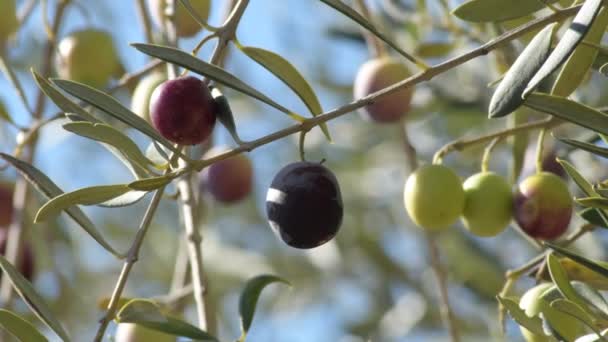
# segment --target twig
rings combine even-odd
[[[7,236],[6,251],[5,255],[8,261],[15,265],[17,265],[22,237],[25,215],[25,211],[29,196],[29,183],[22,177],[17,179],[13,196],[13,214],[12,221],[8,229]],[[56,42],[53,38],[59,30],[65,10],[69,3],[69,0],[63,0],[58,3],[53,20],[51,31],[45,45],[43,55],[43,63],[41,71],[42,75],[47,76],[51,73],[52,57]],[[3,304],[2,307],[8,308],[12,300],[13,292],[11,283],[8,277],[3,277],[0,286],[0,297]],[[38,90],[37,96],[33,113],[33,120],[40,121],[44,112],[46,102],[46,98],[42,90]],[[34,136],[30,141],[29,148],[24,160],[29,163],[33,161],[37,145],[38,137]],[[46,22],[46,13],[42,14]]]
[[[248,152],[258,147],[275,141],[298,132],[311,129],[321,124],[355,111],[374,102],[383,97],[398,91],[432,79],[436,76],[478,57],[486,54],[531,31],[553,22],[562,20],[575,14],[582,5],[577,5],[535,20],[505,33],[485,44],[470,51],[424,70],[404,80],[335,109],[255,140],[244,143],[236,148],[209,159],[195,163],[193,167],[200,171],[205,167],[218,161],[223,160],[243,152]],[[559,122],[552,123],[551,118],[522,125],[481,137],[464,141],[458,141],[445,146],[440,152],[442,156],[454,150],[459,150],[469,145],[489,141],[498,136],[508,136],[521,131],[548,127]]]
[[[447,277],[441,263],[439,251],[437,244],[436,237],[431,232],[427,232],[426,237],[428,247],[431,259],[431,265],[436,277],[440,292],[440,296],[442,304],[440,310],[443,321],[448,327],[452,342],[459,342],[460,338],[457,321],[450,306],[447,279]]]
[[[385,56],[387,52],[384,43],[367,29],[361,28],[362,34],[365,40],[371,55],[375,58]],[[365,0],[356,0],[355,3],[359,11],[363,17],[367,19],[370,23],[372,22],[370,12]]]
[[[153,217],[163,196],[165,186],[156,190],[140,224],[134,240],[128,252],[128,254],[109,302],[107,311],[101,321],[94,340],[96,342],[101,342],[108,326],[110,322],[114,317],[118,309],[119,301],[127,281],[132,268],[139,258],[139,252],[143,243],[144,239]],[[172,162],[178,155],[174,154]],[[169,168],[165,173],[169,173]]]
[[[145,0],[136,0],[136,7],[138,15],[144,29],[144,33],[146,38],[146,43],[153,43],[152,27],[149,14],[147,8]]]

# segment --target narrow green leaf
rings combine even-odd
[[[542,325],[542,320],[538,317],[529,317],[519,306],[516,302],[510,299],[504,297],[496,296],[497,299],[509,313],[513,320],[523,327],[535,334],[543,336],[545,335]]]
[[[127,159],[143,170],[147,170],[148,166],[154,165],[140,150],[138,146],[126,135],[120,131],[106,124],[101,123],[81,122],[71,122],[63,125],[63,128],[77,135],[98,141],[112,146],[122,153]]]
[[[187,10],[194,20],[198,22],[201,27],[207,27],[206,22],[197,12],[192,6],[188,0],[179,0],[182,4]]]
[[[578,213],[579,217],[580,216],[585,220],[590,223],[598,227],[604,228],[608,228],[608,224],[605,222],[600,213],[599,210],[592,208],[587,208]]]
[[[532,0],[511,0],[507,1],[503,0],[470,0],[465,2],[452,11],[452,14],[463,20],[471,22],[498,22],[522,17],[543,9],[545,6],[542,1]],[[550,0],[546,3],[553,3],[558,0]]]
[[[0,268],[4,271],[4,275],[9,278],[15,290],[24,301],[36,315],[40,319],[64,341],[70,341],[69,336],[62,326],[57,320],[52,312],[41,296],[39,296],[31,284],[20,273],[14,266],[9,263],[7,259],[0,255]]]
[[[242,143],[237,131],[233,113],[227,100],[220,90],[216,87],[210,86],[212,97],[214,98],[217,117],[224,127],[228,130],[232,137],[234,141],[238,144]]]
[[[587,283],[584,278],[576,281],[570,281],[580,298],[590,305],[586,307],[592,310],[594,318],[601,316],[602,320],[608,318],[608,304],[602,295],[598,290],[605,287],[608,283],[608,279],[604,279],[603,277],[599,276],[593,271],[588,271],[596,276],[596,277],[589,279],[592,282]],[[562,258],[570,261],[572,261],[568,258]],[[570,271],[565,267],[563,268],[567,271]],[[584,266],[580,266],[584,269],[587,270]],[[596,289],[596,285],[600,286]]]
[[[509,114],[518,108],[524,101],[522,97],[523,92],[529,82],[543,64],[549,55],[554,29],[557,24],[550,24],[538,33],[521,53],[517,59],[509,69],[493,94],[489,107],[489,118],[501,117]]]
[[[402,49],[386,35],[378,30],[375,26],[354,10],[349,6],[345,4],[340,0],[319,0],[322,2],[348,17],[372,33],[381,40],[387,44],[396,51],[403,56],[412,62],[424,68],[427,66],[419,61],[413,59],[412,56]]]
[[[83,188],[71,192],[65,193],[51,199],[42,206],[37,213],[34,222],[38,223],[57,215],[62,211],[76,205],[93,205],[105,202],[127,193],[132,190],[127,185],[122,184],[118,185],[106,185]]]
[[[18,340],[22,342],[46,342],[48,341],[37,329],[34,325],[20,316],[10,311],[4,309],[0,309],[0,326],[12,335]]]
[[[607,278],[608,278],[608,268],[601,265],[593,261],[579,255],[575,253],[571,252],[566,249],[553,244],[552,243],[544,242],[543,244],[550,248],[559,254],[565,256],[582,265],[590,269]]]
[[[147,328],[163,332],[172,335],[180,336],[202,341],[219,341],[215,337],[186,322],[163,313],[158,305],[153,301],[142,299],[133,299],[121,308],[116,317],[117,323],[133,323],[141,325]]]
[[[147,122],[136,114],[132,112],[111,96],[105,93],[86,85],[73,81],[58,79],[53,79],[52,82],[60,88],[72,95],[107,113],[122,122],[139,131],[165,146],[175,153],[179,151],[173,144],[163,137]]]
[[[75,114],[85,120],[92,122],[101,122],[87,111],[69,99],[65,96],[53,85],[48,81],[40,75],[33,70],[30,70],[33,76],[35,81],[44,94],[48,97],[63,111],[67,114],[70,113]]]
[[[265,95],[256,90],[228,72],[221,68],[205,62],[183,51],[173,48],[157,45],[136,43],[131,45],[138,50],[146,54],[174,64],[178,65],[203,76],[257,99],[275,108],[288,115],[297,121],[302,122],[306,119],[295,113],[280,105]]]
[[[594,190],[592,185],[579,173],[573,165],[566,161],[558,158],[557,161],[564,169],[569,176],[577,185],[583,192],[583,193],[589,197],[599,197],[598,193]],[[608,224],[608,211],[598,209],[597,212],[607,226]]]
[[[577,102],[563,97],[549,95],[537,93],[533,93],[528,96],[524,103],[527,107],[550,114],[554,116],[590,129],[593,131],[604,134],[608,134],[608,115]]]
[[[574,140],[572,139],[556,137],[559,140],[564,143],[574,147],[594,154],[601,157],[608,158],[608,148],[603,148],[596,145],[585,142]]]
[[[452,52],[454,51],[458,44],[453,42],[426,42],[421,44],[417,46],[416,51],[416,55],[425,58],[436,58],[448,56]]]
[[[171,174],[161,176],[143,179],[132,182],[127,185],[130,189],[134,190],[145,191],[152,191],[160,188],[170,183],[174,178]]]
[[[260,275],[249,280],[241,294],[239,304],[239,311],[241,319],[242,338],[246,335],[250,328],[253,320],[257,303],[263,289],[270,284],[278,282],[291,286],[289,282],[279,277],[272,275]]]
[[[600,335],[600,331],[596,329],[592,317],[576,303],[565,299],[557,299],[550,303],[551,307],[572,317],[576,319],[584,324],[595,332],[596,332],[597,336],[601,338],[602,341],[607,341]]]
[[[9,163],[37,190],[48,199],[54,198],[65,193],[42,172],[33,166],[29,164],[4,153],[0,153],[0,157]],[[105,249],[120,259],[125,257],[116,251],[103,237],[89,218],[84,213],[80,208],[75,206],[66,209],[66,213],[77,223],[94,239]]]
[[[523,94],[524,98],[528,95],[548,76],[555,71],[558,67],[564,63],[581,41],[590,28],[601,8],[603,0],[586,0],[575,17],[570,26],[546,61],[529,83]]]
[[[561,264],[558,257],[553,254],[555,253],[549,253],[546,259],[550,275],[553,281],[557,287],[560,293],[567,299],[574,302],[582,307],[586,307],[586,303],[579,295],[570,283],[568,276]]]
[[[314,117],[323,113],[321,105],[313,89],[307,81],[295,67],[288,61],[279,55],[273,52],[259,48],[238,45],[239,49],[252,59],[276,76],[294,91],[294,92],[306,105]],[[331,141],[331,136],[325,123],[319,126],[328,140]]]
[[[579,44],[563,66],[555,82],[551,93],[558,96],[567,97],[582,83],[591,67],[598,54],[598,50],[594,47],[586,44]],[[588,33],[584,37],[586,42],[593,44],[599,44],[608,25],[608,9],[604,8],[599,13],[595,21],[591,26]]]
[[[583,198],[576,198],[575,201],[579,204],[584,207],[602,209],[606,210],[607,208],[608,210],[608,198],[598,197],[585,197]]]

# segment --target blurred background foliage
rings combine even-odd
[[[329,144],[317,128],[307,136],[307,159],[324,160],[339,179],[345,204],[345,218],[336,240],[306,252],[289,248],[272,233],[265,220],[264,206],[265,192],[274,174],[284,165],[298,159],[296,136],[251,151],[255,174],[254,194],[238,205],[223,206],[204,196],[204,257],[222,341],[239,336],[238,295],[247,278],[263,273],[273,273],[291,281],[293,288],[271,287],[263,296],[248,340],[269,342],[428,341],[449,340],[440,320],[438,293],[422,231],[413,225],[403,209],[402,188],[408,169],[398,126],[369,123],[353,112],[329,123],[335,143]],[[352,83],[358,67],[370,57],[357,25],[316,0],[257,0],[251,2],[237,32],[242,44],[262,47],[285,56],[305,75],[317,92],[326,111],[352,101]],[[102,312],[97,303],[110,294],[122,265],[63,215],[55,221],[27,226],[27,236],[35,245],[37,271],[34,283],[77,342],[91,339]],[[450,297],[466,341],[499,340],[495,297],[503,283],[505,270],[519,266],[535,254],[535,249],[510,228],[496,238],[476,239],[457,225],[440,237],[441,258],[448,272]],[[489,85],[503,72],[495,53],[477,59],[417,87],[406,128],[422,163],[428,163],[436,150],[449,141],[507,127],[510,119],[486,120],[487,105],[493,89]],[[438,62],[479,45],[517,23],[508,22],[503,25],[470,25],[445,17],[441,1],[381,0],[370,1],[376,22],[393,36],[405,50],[418,52],[429,63]],[[131,174],[99,145],[65,132],[57,121],[43,129],[35,164],[65,190],[99,184],[128,182]],[[127,287],[126,296],[151,297],[168,293],[182,236],[176,203],[168,199],[160,207]],[[149,60],[127,44],[144,41],[144,31],[136,19],[135,1],[105,1],[79,0],[69,7],[60,37],[76,29],[95,27],[110,30],[128,72],[142,68]],[[39,4],[8,47],[7,55],[30,99],[37,91],[28,68],[39,68],[45,34]],[[225,90],[236,118],[239,133],[244,140],[257,138],[291,124],[288,118],[273,109],[233,91]],[[306,113],[306,109],[286,86],[237,50],[231,50],[225,68],[291,109]],[[120,209],[85,208],[113,245],[124,251],[130,243],[146,205],[145,201],[134,206]],[[479,171],[482,146],[449,156],[445,162],[463,177]],[[19,124],[28,124],[27,113],[5,77],[0,77],[0,99]],[[606,172],[602,162],[581,151],[566,156],[591,180],[603,178]],[[574,96],[593,106],[608,105],[605,88],[594,75]],[[606,234],[597,233],[580,239],[574,246],[593,258],[605,258]],[[512,146],[501,143],[492,156],[491,169],[509,176]],[[15,148],[16,129],[4,124],[0,128],[0,151],[9,153]],[[224,0],[212,0],[211,23],[217,25],[223,13]],[[217,125],[214,144],[232,144],[228,133]],[[564,124],[556,134],[578,137],[583,130]],[[180,47],[189,52],[202,36],[200,32],[195,38],[180,40]],[[515,325],[509,321],[506,340],[521,340]],[[36,196],[30,206],[28,224],[43,201]],[[195,309],[186,300],[184,316],[195,322]],[[12,180],[17,176],[11,168],[0,173],[1,179]],[[525,45],[525,37],[511,44],[517,52]],[[520,292],[532,285],[531,278],[518,283]],[[529,152],[524,173],[534,169]],[[207,59],[211,52],[209,43],[199,56]],[[128,106],[127,90],[116,94]],[[528,111],[521,120],[531,120],[539,115]],[[49,104],[45,116],[53,115],[58,109]],[[48,0],[50,16],[57,1]],[[27,313],[24,303],[18,303],[19,312]],[[131,135],[145,147],[142,136]],[[572,227],[580,225],[580,218],[573,219]],[[17,1],[21,9],[30,1]],[[566,147],[555,144],[557,151]],[[451,1],[452,8],[461,1]]]

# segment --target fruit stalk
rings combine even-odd
[[[452,342],[460,342],[460,337],[456,318],[451,310],[446,273],[441,264],[439,251],[435,237],[432,232],[427,231],[426,236],[427,246],[429,250],[431,266],[435,274],[440,293],[442,304],[440,308],[442,319],[447,325],[451,338]],[[418,168],[418,164],[416,152],[409,138],[404,120],[402,118],[400,125],[402,143],[404,147],[410,173]]]

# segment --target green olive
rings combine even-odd
[[[117,342],[147,342],[151,341],[158,342],[174,342],[177,340],[176,336],[167,334],[154,330],[147,328],[143,326],[131,323],[122,323],[117,325],[114,341]]]
[[[474,235],[485,237],[495,236],[502,232],[508,225],[512,217],[512,194],[510,184],[501,176],[492,172],[482,172],[469,177],[463,184],[465,195],[465,206],[462,218],[464,226]]]
[[[141,79],[135,88],[132,98],[131,105],[131,111],[137,114],[141,117],[150,122],[149,105],[151,96],[156,87],[168,79],[162,72],[154,72]]]
[[[56,66],[59,77],[83,83],[96,88],[100,88],[104,87],[120,68],[121,64],[111,36],[108,32],[94,29],[87,29],[74,32],[61,40],[58,46],[59,54],[56,59]]]
[[[554,300],[562,297],[557,287],[551,283],[544,283],[534,287],[526,292],[521,298],[519,305],[529,317],[534,317],[538,316],[542,313],[545,320],[563,337],[568,341],[574,341],[583,331],[583,327],[581,323],[570,316],[555,309],[550,306],[550,302]],[[527,342],[554,342],[557,340],[550,336],[542,336],[534,333],[522,327],[519,328]]]
[[[446,228],[456,222],[464,210],[465,200],[465,196],[461,180],[450,168],[440,165],[425,165],[417,170],[408,177],[404,189],[404,204],[407,212],[412,220],[419,226],[431,230],[441,230]]]

